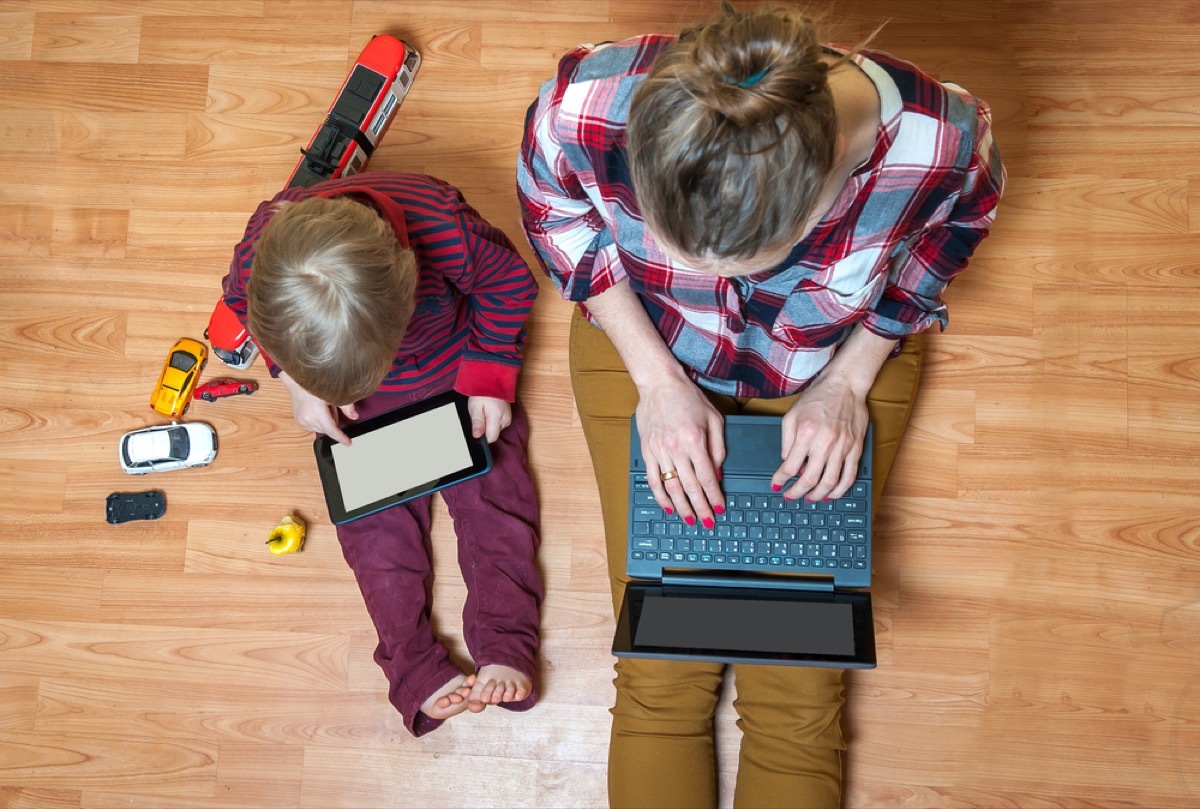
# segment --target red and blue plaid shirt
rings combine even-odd
[[[236,246],[229,274],[224,278],[224,300],[244,324],[246,319],[246,287],[258,238],[277,210],[277,201],[298,201],[313,196],[348,196],[375,208],[393,226],[399,240],[415,251],[418,267],[415,309],[392,367],[378,389],[383,393],[452,388],[468,396],[488,396],[514,402],[525,337],[524,322],[537,296],[537,284],[527,264],[502,231],[489,224],[465,201],[457,189],[436,178],[418,174],[366,173],[325,181],[308,188],[292,187],[260,205],[249,221],[243,240]],[[280,370],[268,359],[273,376]]]
[[[878,51],[863,51],[852,58],[878,88],[882,119],[872,156],[850,176],[832,209],[777,268],[733,279],[707,275],[670,260],[646,230],[629,177],[626,138],[629,102],[657,55],[676,41],[670,36],[646,36],[598,46],[582,46],[567,54],[530,109],[518,164],[518,184],[526,233],[544,268],[565,298],[578,302],[586,315],[586,300],[627,278],[671,350],[697,383],[714,391],[742,396],[777,397],[800,391],[820,372],[856,323],[883,337],[899,339],[949,321],[941,293],[988,233],[1006,177],[992,136],[989,106],[957,86],[939,83],[905,62]]]

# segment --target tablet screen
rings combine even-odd
[[[354,438],[350,446],[334,443],[331,448],[344,508],[351,511],[428,482],[437,480],[470,467],[472,459],[461,428],[455,403],[449,403]]]
[[[342,524],[485,473],[491,468],[491,455],[485,439],[472,437],[466,397],[454,392],[447,392],[363,421],[346,425],[344,431],[351,439],[351,446],[343,445],[324,435],[314,440],[314,449],[331,521]]]

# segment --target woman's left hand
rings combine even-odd
[[[865,400],[855,394],[851,387],[834,378],[818,380],[800,396],[783,418],[781,455],[783,462],[772,478],[772,486],[782,489],[793,477],[797,480],[782,493],[789,499],[804,497],[810,501],[839,498],[848,491],[856,478],[869,418]]]
[[[832,360],[815,380],[797,399],[783,419],[781,455],[783,462],[772,478],[772,485],[790,499],[804,497],[810,501],[839,498],[847,492],[855,479],[869,420],[867,397],[879,371],[895,344],[895,339],[875,335],[859,323],[836,352]],[[791,486],[786,485],[792,478],[797,478]]]
[[[476,438],[486,435],[486,439],[489,444],[495,442],[503,429],[509,426],[512,420],[511,404],[501,399],[491,397],[475,396],[468,398],[468,410],[472,424],[472,434]]]

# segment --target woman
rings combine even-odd
[[[625,583],[628,417],[635,412],[652,490],[660,505],[687,523],[711,527],[724,508],[718,469],[725,456],[722,412],[782,414],[782,461],[772,483],[787,497],[817,500],[842,496],[854,479],[868,420],[875,424],[875,488],[882,490],[908,419],[919,378],[921,331],[948,320],[940,295],[987,233],[1004,181],[987,105],[956,86],[940,84],[906,63],[879,51],[848,53],[819,44],[812,21],[794,10],[736,12],[726,5],[719,18],[673,37],[651,35],[567,53],[530,110],[518,168],[524,228],[544,267],[566,298],[579,303],[570,343],[572,383],[598,479],[615,605],[619,606]],[[720,664],[624,659],[618,662],[610,761],[609,796],[613,806],[715,805],[717,790],[712,720],[724,671]],[[744,806],[837,806],[841,792],[841,670],[736,665],[737,709],[743,734],[735,803]]]

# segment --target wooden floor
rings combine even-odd
[[[612,624],[594,483],[568,385],[565,337],[569,308],[543,280],[520,392],[532,415],[531,452],[544,514],[544,700],[524,716],[496,710],[456,719],[420,741],[409,737],[386,700],[370,623],[326,516],[307,436],[292,421],[286,395],[258,363],[246,374],[263,382],[262,392],[192,408],[220,434],[221,452],[213,466],[136,480],[120,472],[116,446],[124,431],[163,422],[146,403],[167,348],[177,336],[201,337],[235,242],[255,204],[279,191],[361,47],[377,31],[398,34],[424,55],[422,71],[371,167],[433,173],[455,184],[533,260],[519,230],[513,170],[525,109],[567,47],[651,31],[673,31],[716,7],[697,0],[426,0],[1,0],[0,5],[0,772],[0,807],[598,807],[604,805]],[[1140,4],[1107,0],[843,0],[832,7],[833,37],[851,43],[890,17],[876,43],[989,100],[1011,182],[992,235],[948,294],[952,327],[934,336],[919,406],[879,519],[874,591],[880,666],[848,677],[846,806],[1195,807],[1200,801],[1200,6],[1193,0]],[[462,593],[445,512],[437,511],[438,620],[457,651]],[[168,515],[154,523],[108,526],[102,514],[106,494],[157,487],[167,492]],[[274,558],[263,542],[282,515],[296,511],[312,526],[304,553]],[[727,701],[720,714],[723,804],[728,806],[739,736]]]

